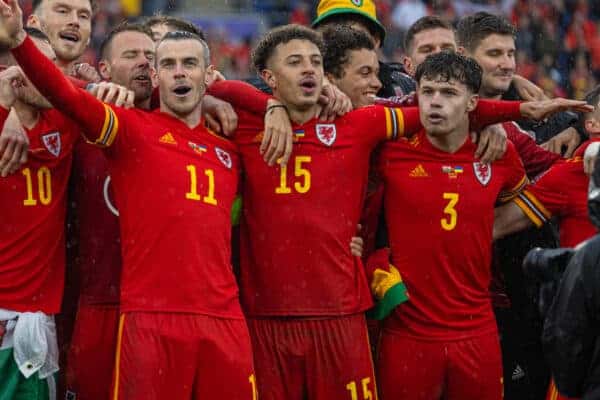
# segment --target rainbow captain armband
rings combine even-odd
[[[369,259],[367,263],[367,269],[371,279],[370,287],[376,301],[375,306],[367,311],[367,317],[371,319],[381,320],[388,316],[397,306],[409,300],[409,296],[405,285],[398,270],[388,262],[388,249],[383,249],[375,252]]]

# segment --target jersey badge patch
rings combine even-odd
[[[174,145],[177,145],[177,141],[174,139],[173,135],[169,132],[168,132],[158,139],[160,143],[162,143]]]
[[[429,175],[424,168],[422,164],[418,164],[415,168],[410,171],[409,176],[409,177],[414,178],[418,178],[429,177]]]
[[[331,146],[335,142],[337,134],[336,131],[336,126],[333,124],[316,124],[316,133],[317,137],[321,142],[327,146]]]
[[[44,145],[49,152],[56,157],[60,156],[61,148],[61,138],[59,132],[49,133],[41,136],[41,138]]]
[[[207,146],[199,144],[194,143],[192,142],[188,142],[188,146],[196,153],[201,155],[207,151]]]
[[[457,178],[458,176],[464,172],[464,170],[462,166],[453,166],[455,167],[449,166],[443,166],[442,168],[442,172],[448,174],[449,177],[453,179]]]
[[[474,162],[473,165],[474,172],[477,179],[483,186],[487,186],[491,179],[492,175],[492,170],[490,164],[485,164],[478,162]]]
[[[215,147],[215,152],[218,158],[227,168],[231,169],[232,165],[232,160],[230,154],[224,150],[218,147]]]

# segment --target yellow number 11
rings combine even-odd
[[[190,191],[186,195],[186,199],[197,201],[202,201],[205,203],[212,205],[217,205],[217,199],[213,196],[215,196],[215,182],[214,171],[211,169],[204,170],[205,175],[208,177],[208,194],[203,197],[198,193],[197,189],[197,176],[196,167],[193,165],[188,165],[186,168],[190,175]]]

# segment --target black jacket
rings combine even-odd
[[[584,400],[600,399],[600,234],[585,243],[575,254],[567,267],[556,296],[547,316],[544,326],[543,339],[544,347],[557,387],[561,394],[571,397],[580,397]]]

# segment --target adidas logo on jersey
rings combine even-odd
[[[409,174],[409,177],[415,178],[428,177],[429,177],[429,175],[425,170],[422,164],[418,164]]]
[[[177,141],[174,139],[173,135],[169,132],[166,133],[166,134],[159,138],[159,142],[167,144],[176,145],[177,145]]]

